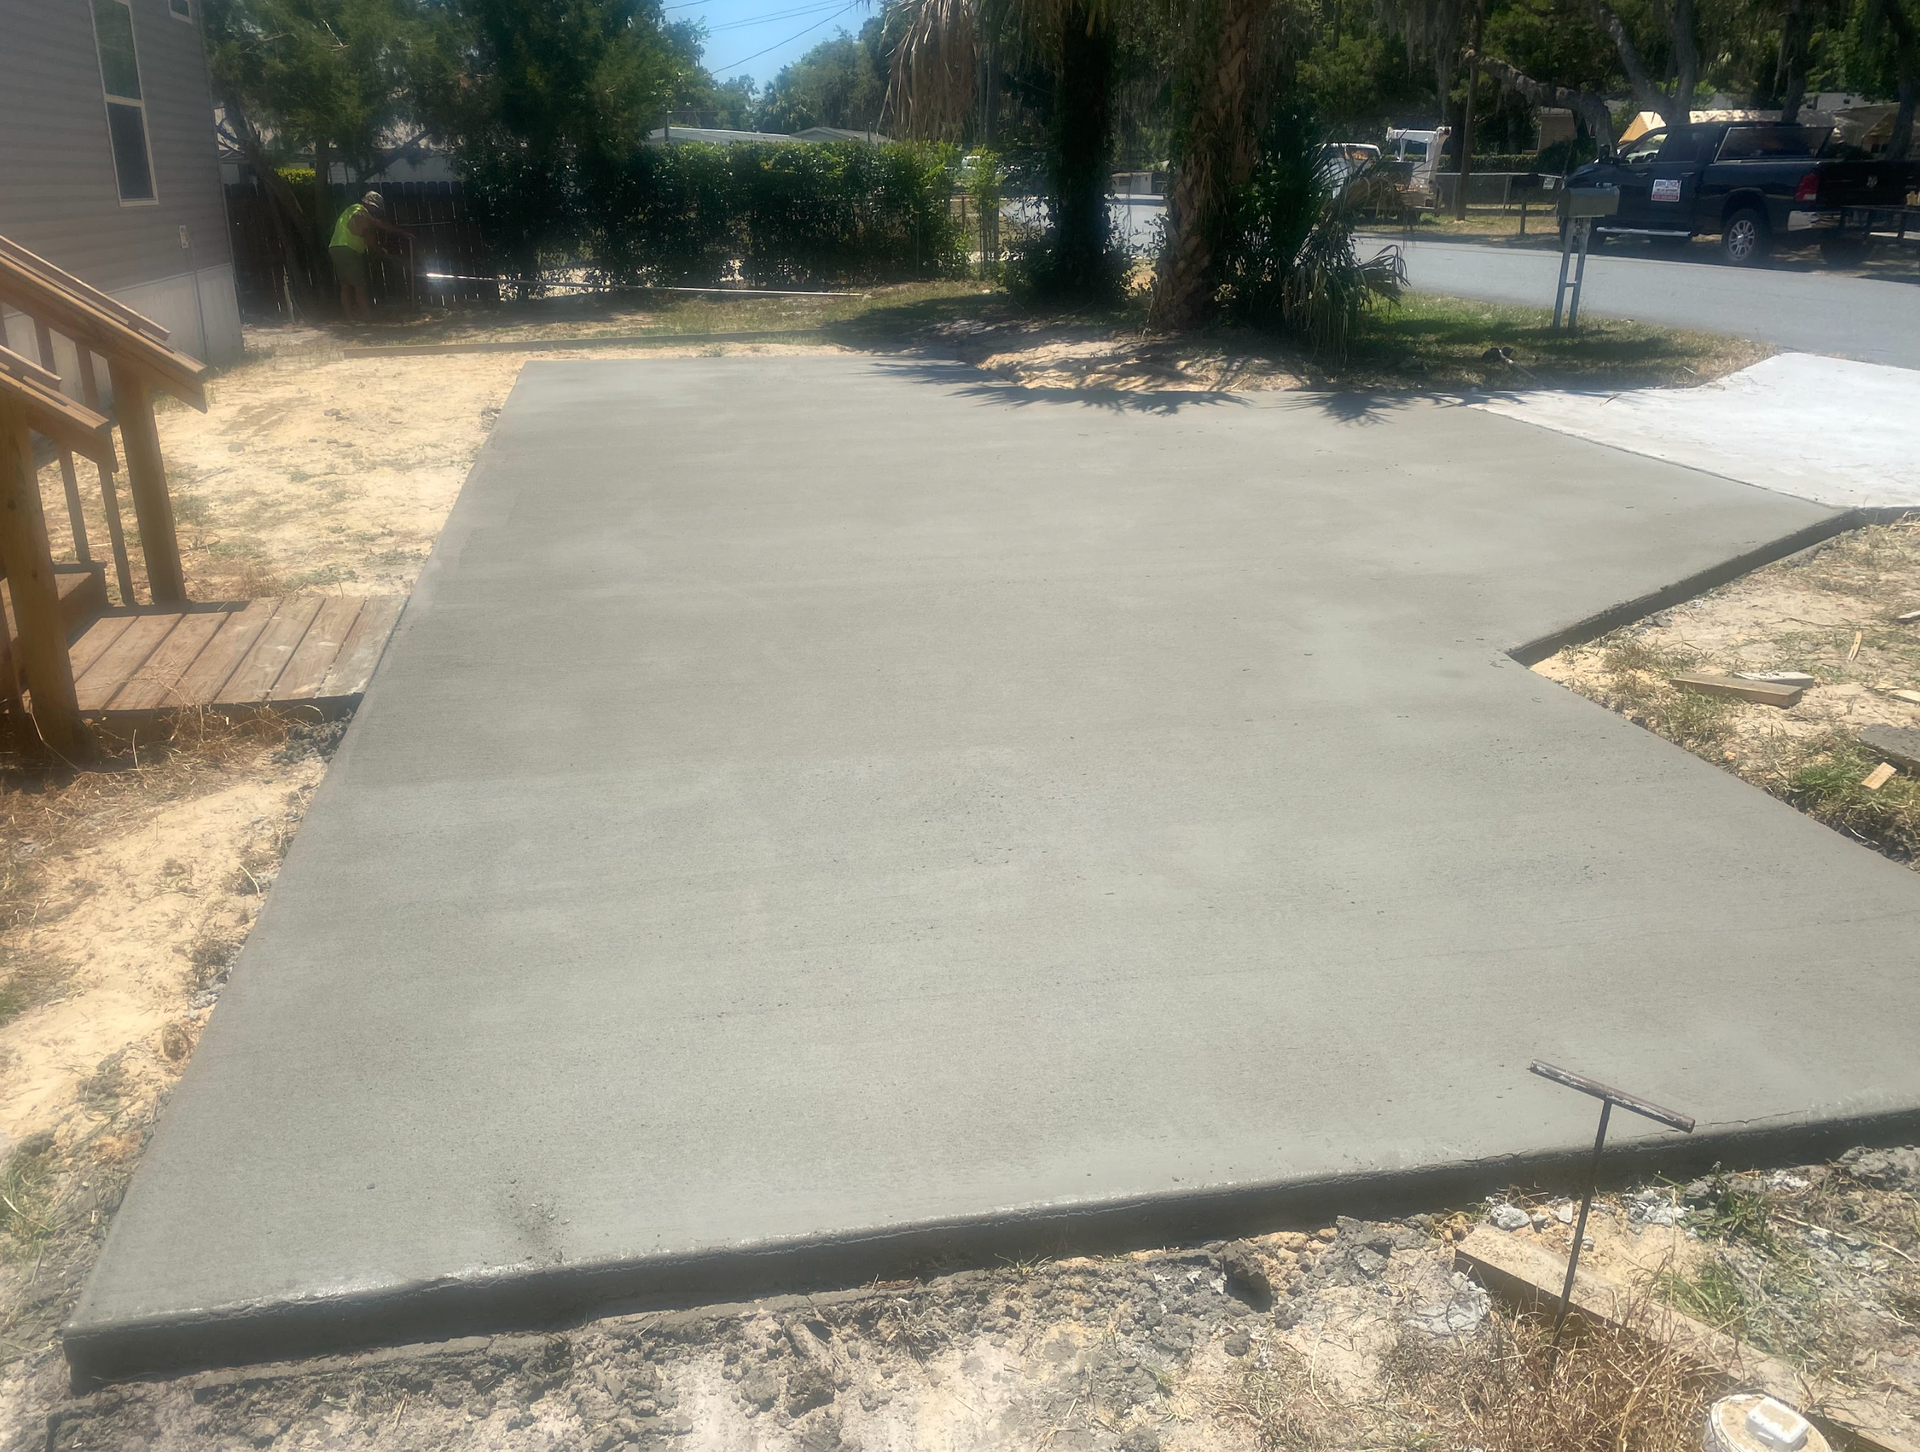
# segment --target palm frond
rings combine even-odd
[[[979,0],[907,0],[897,8],[909,11],[907,24],[891,59],[886,109],[895,132],[918,139],[947,139],[957,134],[970,114],[975,100],[981,45]]]

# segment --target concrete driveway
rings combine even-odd
[[[1593,1103],[1527,1074],[1537,1055],[1698,1115],[1695,1155],[1920,1107],[1920,877],[1515,663],[1508,650],[1751,553],[1779,552],[1834,527],[1829,509],[1461,408],[1337,397],[1031,393],[952,364],[809,359],[530,362],[496,426],[119,1212],[66,1344],[83,1378],[536,1323],[606,1307],[887,1277],[932,1264],[1209,1236],[1403,1194],[1468,1197],[1591,1142]]]
[[[1581,308],[1592,314],[1701,329],[1766,342],[1784,348],[1920,369],[1920,285],[1802,271],[1732,268],[1703,259],[1679,261],[1611,253],[1604,248],[1589,257]],[[1558,252],[1471,244],[1400,241],[1414,288],[1465,297],[1551,308],[1560,264]],[[1362,256],[1398,238],[1369,233],[1357,241]]]

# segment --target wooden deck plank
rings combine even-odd
[[[227,622],[229,612],[208,611],[183,615],[173,630],[105,706],[110,711],[152,710],[197,704],[179,692],[179,682],[206,646]]]
[[[69,654],[71,667],[77,679],[118,639],[137,617],[132,615],[109,615],[94,621],[70,647]]]
[[[75,682],[80,711],[101,711],[147,660],[184,617],[177,612],[135,615],[129,625]]]
[[[284,598],[271,620],[212,701],[214,705],[259,703],[265,701],[317,615],[322,603],[321,597]]]
[[[197,705],[210,703],[222,697],[223,687],[272,619],[282,602],[276,598],[250,601],[243,608],[228,615],[225,624],[198,656],[179,682],[177,688],[183,700]]]
[[[268,693],[268,699],[276,701],[313,699],[362,609],[363,601],[360,596],[329,597],[322,603],[305,635]]]
[[[357,696],[363,693],[397,623],[405,603],[404,596],[375,596],[366,598],[352,631],[343,643],[317,693],[323,699]]]

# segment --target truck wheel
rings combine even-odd
[[[1769,226],[1763,213],[1757,209],[1745,208],[1732,214],[1724,223],[1721,246],[1727,260],[1737,266],[1754,266],[1764,262],[1770,248],[1771,238]]]

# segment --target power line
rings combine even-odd
[[[740,29],[816,13],[831,8],[843,0],[821,0],[821,3],[808,4],[790,9],[708,26],[710,33]]]
[[[781,48],[799,39],[858,7],[865,0],[852,0],[843,8],[787,38],[753,54],[721,66],[709,68],[714,71],[730,70]]]

